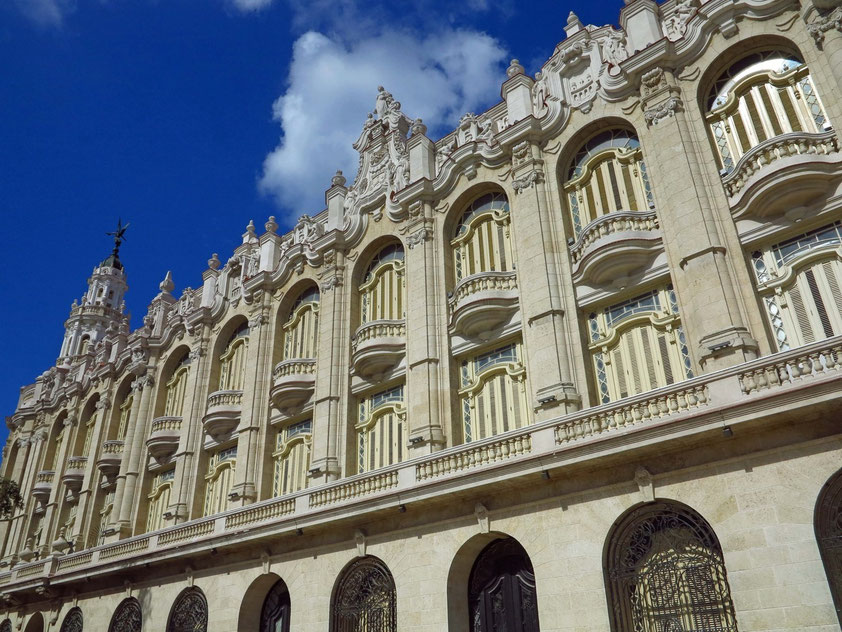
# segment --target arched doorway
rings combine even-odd
[[[331,613],[331,632],[397,632],[396,607],[396,591],[393,577],[384,563],[376,557],[367,556],[351,563],[341,574],[334,589]]]
[[[509,537],[495,540],[485,547],[477,558],[472,569],[468,585],[470,632],[495,632],[505,630],[528,632],[539,632],[539,627],[535,579],[532,564],[525,550],[514,538]]]
[[[75,607],[68,612],[63,621],[60,632],[83,632],[83,618],[81,608]]]
[[[139,602],[133,596],[125,599],[119,604],[112,617],[108,630],[110,632],[141,632],[142,624],[142,615]]]
[[[24,629],[24,632],[44,632],[45,627],[43,615],[39,612],[32,615]]]
[[[191,587],[182,591],[173,604],[167,625],[167,632],[206,632],[208,621],[208,610],[207,601],[202,591],[196,587]]]
[[[819,495],[815,510],[814,520],[816,537],[840,624],[842,624],[842,469],[827,481]]]
[[[272,587],[267,594],[262,607],[261,611],[259,632],[289,632],[290,628],[290,610],[291,606],[289,593],[283,580],[278,580]]]
[[[661,632],[679,632],[687,630],[715,630],[719,632],[737,632],[736,621],[721,548],[715,533],[705,519],[691,508],[677,502],[660,501],[645,504],[628,511],[617,522],[609,535],[604,558],[606,591],[613,632],[634,632],[654,630]]]

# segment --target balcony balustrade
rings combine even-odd
[[[275,367],[273,373],[273,386],[270,393],[271,400],[278,409],[283,410],[300,405],[308,400],[314,392],[316,363],[314,359],[292,359],[278,363]]]
[[[518,311],[518,287],[516,271],[508,272],[483,272],[469,276],[458,283],[449,297],[449,305],[451,317],[450,327],[453,332],[468,337],[473,337],[493,330],[509,320]]]
[[[570,251],[573,265],[573,276],[575,281],[598,285],[620,278],[626,278],[636,271],[647,267],[663,249],[660,228],[655,212],[620,211],[601,216],[584,227],[578,238],[570,247]]]
[[[208,398],[207,411],[203,421],[203,426],[205,430],[212,438],[216,439],[229,433],[235,429],[239,422],[242,406],[243,390],[223,390],[212,393]]]
[[[97,467],[102,474],[108,478],[112,477],[118,473],[122,459],[124,448],[124,442],[121,440],[110,440],[103,443],[97,463]]]
[[[178,416],[164,416],[156,418],[152,421],[149,438],[147,439],[146,443],[149,454],[154,458],[159,461],[171,455],[177,448],[181,435],[182,417]]]
[[[398,364],[405,355],[406,341],[406,331],[405,320],[376,320],[365,324],[358,328],[352,339],[352,361],[355,373],[363,377],[371,377],[382,373]]]
[[[49,471],[39,471],[36,475],[35,482],[33,487],[32,494],[37,500],[43,503],[47,502],[51,494],[53,487],[53,483],[55,472],[51,470]]]
[[[73,456],[68,459],[66,467],[61,479],[63,484],[69,489],[76,492],[81,488],[84,477],[88,458],[84,456]]]

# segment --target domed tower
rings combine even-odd
[[[65,323],[65,333],[58,364],[65,365],[73,363],[74,359],[85,355],[104,337],[107,331],[118,329],[126,319],[123,300],[128,287],[125,272],[119,257],[119,251],[128,223],[125,227],[118,221],[117,231],[106,233],[114,237],[114,247],[111,254],[94,268],[92,275],[88,280],[88,289],[81,299],[81,304],[74,300],[69,317]]]

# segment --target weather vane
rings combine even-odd
[[[117,256],[121,244],[124,239],[124,235],[130,224],[130,222],[123,226],[120,218],[118,218],[118,222],[117,229],[111,232],[107,232],[106,235],[113,236],[115,245],[113,252],[114,256]]]

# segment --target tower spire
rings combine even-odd
[[[111,256],[102,263],[102,265],[107,265],[118,269],[122,269],[122,265],[119,259],[119,250],[123,240],[125,239],[124,235],[130,225],[130,222],[123,226],[120,218],[119,217],[116,231],[106,232],[106,234],[113,237],[114,241],[114,247]]]

